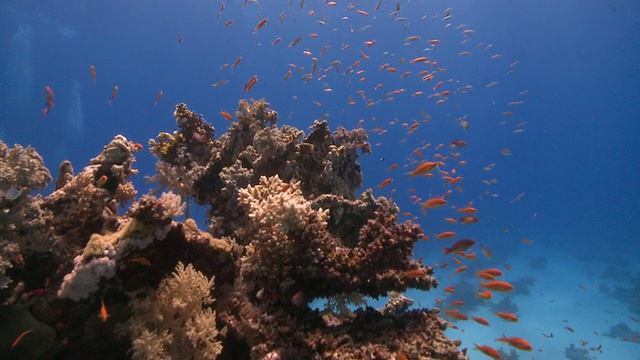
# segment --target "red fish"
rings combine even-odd
[[[94,65],[91,65],[90,68],[90,73],[93,85],[95,86],[96,82],[96,74]]]
[[[160,99],[163,94],[163,93],[162,89],[157,95],[154,101],[154,105],[155,107],[158,103]]]
[[[480,285],[485,288],[496,291],[507,292],[513,291],[514,290],[514,286],[504,281],[487,281],[489,282],[481,283]]]
[[[114,86],[114,88],[112,92],[111,97],[108,103],[110,105],[111,105],[118,91],[118,86]]]
[[[104,298],[101,298],[101,308],[99,316],[102,322],[106,322],[109,316],[104,302]]]
[[[47,116],[54,104],[54,94],[52,90],[49,86],[45,86],[45,100],[47,107],[42,110],[45,117],[46,116]]]
[[[476,349],[495,360],[501,360],[502,358],[499,352],[495,349],[489,346],[481,345],[474,343]]]
[[[518,349],[525,351],[531,351],[534,349],[533,348],[529,342],[521,338],[515,337],[506,337],[504,334],[503,337],[496,340],[502,342],[506,342],[510,345]]]
[[[12,349],[14,349],[26,335],[33,331],[35,329],[28,329],[20,334],[14,341],[11,346]]]
[[[461,239],[455,243],[449,248],[444,247],[444,251],[445,255],[446,255],[453,252],[453,253],[461,251],[464,251],[470,248],[477,243],[475,241],[471,239]]]
[[[244,86],[244,90],[246,94],[258,81],[258,77],[257,75],[253,75],[247,82]]]

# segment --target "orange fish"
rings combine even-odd
[[[147,258],[143,257],[137,257],[131,260],[131,262],[133,262],[141,264],[147,266],[151,266],[152,264]]]
[[[118,86],[114,86],[114,88],[112,92],[111,97],[108,103],[110,105],[111,105],[118,91]]]
[[[475,343],[474,344],[476,349],[495,360],[501,360],[502,358],[499,352],[495,349],[489,346],[483,345],[479,345]]]
[[[458,209],[459,212],[464,213],[476,213],[477,211],[477,209],[473,207],[469,206],[466,207]]]
[[[378,188],[383,188],[387,186],[393,182],[393,180],[392,178],[388,178],[386,179],[378,185]]]
[[[232,121],[233,119],[232,115],[228,112],[224,111],[221,111],[219,112],[221,116],[222,116],[227,120]]]
[[[495,314],[501,318],[507,321],[514,322],[518,322],[519,320],[517,316],[513,314],[508,312],[504,312],[494,311]]]
[[[231,66],[231,68],[235,68],[242,60],[242,56],[239,56],[236,60]]]
[[[472,319],[478,323],[485,326],[490,326],[490,323],[485,319],[481,317],[471,316]]]
[[[430,208],[434,208],[442,206],[446,204],[446,200],[440,197],[435,197],[425,201],[422,205],[422,207],[426,209]]]
[[[104,299],[102,296],[101,301],[101,308],[99,316],[102,321],[102,322],[106,322],[109,315],[108,314],[106,307],[104,303]]]
[[[471,239],[462,239],[453,244],[454,245],[449,248],[444,247],[444,252],[446,256],[450,253],[454,253],[467,250],[477,243],[475,241]]]
[[[472,216],[464,216],[460,218],[460,222],[463,224],[471,224],[480,221],[478,217]]]
[[[267,25],[268,18],[264,18],[262,19],[261,19],[255,27],[254,32],[255,33],[256,33],[262,28]]]
[[[154,101],[154,105],[155,107],[158,103],[160,99],[163,94],[163,93],[162,89],[157,95]]]
[[[419,165],[412,171],[408,173],[411,177],[412,178],[415,176],[420,175],[424,175],[431,172],[432,171],[438,167],[438,163],[436,162],[424,162]]]
[[[525,351],[532,351],[533,349],[529,342],[521,338],[515,337],[507,337],[503,334],[502,338],[495,340],[502,342],[506,342],[510,345],[518,349]]]
[[[441,239],[446,239],[454,237],[458,235],[454,232],[450,231],[446,231],[435,235],[436,238]]]
[[[400,277],[403,278],[421,278],[428,274],[422,269],[415,269],[411,270],[403,271]]]
[[[49,86],[45,86],[45,100],[47,107],[42,110],[44,116],[47,116],[54,104],[54,95],[52,90]]]
[[[476,275],[477,276],[485,280],[489,280],[491,281],[495,280],[495,277],[492,275],[488,273],[483,272],[479,271],[481,272],[477,272]]]
[[[28,329],[20,334],[14,341],[11,346],[11,349],[14,349],[26,335],[33,331],[35,329]]]
[[[244,86],[244,90],[246,94],[258,81],[258,77],[257,75],[253,75],[247,82]]]
[[[108,179],[109,178],[105,175],[103,175],[97,180],[96,181],[96,186],[102,188],[107,183]]]
[[[491,291],[487,290],[483,292],[476,292],[477,296],[484,300],[488,300],[492,298],[493,298],[493,294]]]
[[[90,68],[90,73],[93,85],[95,86],[96,82],[96,74],[94,65],[91,65]]]
[[[489,269],[485,269],[478,271],[480,272],[489,274],[494,277],[499,277],[505,274],[501,271],[501,270],[493,268],[487,268]]]
[[[445,310],[445,315],[446,315],[458,320],[468,320],[468,316],[465,315],[460,312],[460,311],[456,309],[454,310]]]
[[[464,265],[463,265],[459,267],[453,272],[456,273],[460,273],[466,271],[468,267]]]
[[[488,289],[496,291],[507,292],[513,291],[514,290],[514,286],[507,282],[503,281],[489,281],[484,283],[480,283],[481,286]]]

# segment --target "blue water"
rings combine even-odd
[[[228,1],[219,21],[220,1],[68,1],[57,4],[35,1],[3,1],[0,10],[0,141],[35,146],[52,172],[66,158],[79,170],[117,133],[144,144],[159,132],[175,130],[174,106],[181,101],[210,121],[220,135],[228,125],[218,111],[234,112],[239,98],[265,98],[279,114],[279,123],[305,129],[325,115],[331,128],[361,126],[388,130],[385,134],[369,133],[374,154],[360,158],[365,188],[373,188],[376,196],[388,196],[420,223],[432,240],[417,244],[415,255],[430,263],[450,262],[448,268],[435,272],[442,286],[428,295],[409,294],[430,302],[463,275],[474,283],[473,274],[451,275],[454,264],[441,253],[448,240],[434,240],[433,235],[448,230],[480,241],[495,253],[491,263],[477,251],[482,266],[502,266],[505,262],[536,280],[536,290],[529,295],[515,298],[521,317],[540,318],[535,329],[563,328],[561,314],[551,325],[549,317],[529,312],[523,305],[544,294],[544,282],[561,282],[572,273],[588,282],[640,288],[640,220],[640,145],[640,36],[640,3],[635,1],[401,1],[401,14],[389,17],[397,4],[386,0],[376,13],[373,0],[356,2],[369,16],[347,10],[347,2],[330,8],[320,1],[295,2],[262,0],[260,8],[251,2],[244,8],[241,1]],[[446,188],[441,179],[405,176],[415,165],[407,159],[429,160],[436,152],[449,157],[447,162],[464,180]],[[533,346],[541,351],[521,357],[561,359],[565,348],[595,331],[605,333],[612,324],[601,324],[596,328],[577,328],[554,348],[542,337]],[[598,359],[638,359],[640,345],[608,338],[603,352],[589,355]],[[135,154],[140,174],[133,179],[140,195],[150,189],[143,177],[155,172],[155,158],[146,150]],[[631,299],[607,298],[606,303],[637,333],[640,325],[628,318],[640,316],[626,309],[640,298]],[[473,201],[481,221],[472,225],[448,224],[443,218],[460,216],[450,205],[464,207]],[[447,207],[423,212],[411,195],[424,200],[453,189]],[[447,332],[453,338],[464,337],[463,346],[473,348],[473,341],[500,346],[470,325],[466,332]],[[422,81],[416,72],[437,67],[407,62],[423,54],[438,62],[439,71],[434,80]],[[530,266],[533,255],[546,257],[553,274],[542,275]],[[45,85],[55,91],[55,104],[48,116],[42,116]],[[603,275],[607,266],[619,267],[624,259],[629,281]],[[585,302],[585,293],[568,279],[568,301]],[[518,325],[493,320],[492,332],[513,332]],[[312,57],[318,58],[319,71],[308,84],[300,77],[311,70]],[[245,95],[242,85],[255,74],[260,81]],[[441,97],[426,97],[445,90],[452,91],[443,104],[435,104]],[[342,73],[357,60],[364,74]],[[323,72],[332,60],[340,60],[339,72]],[[448,145],[457,138],[468,142],[465,148],[451,149]],[[261,16],[269,19],[267,26],[253,33]],[[367,108],[358,90],[378,103]],[[406,132],[414,119],[421,123],[413,135]],[[429,142],[422,159],[411,153]],[[235,68],[220,69],[241,56],[243,61]],[[402,88],[406,90],[389,101],[386,93]],[[398,69],[396,73],[379,69],[385,62]],[[440,44],[427,51],[429,39],[440,39]],[[388,177],[394,180],[387,188],[376,187]],[[108,104],[114,85],[119,89],[112,105]],[[458,124],[462,116],[470,123],[467,131]],[[96,85],[92,84],[89,67],[96,68]],[[452,19],[442,20],[446,8],[451,8]],[[484,357],[478,351],[468,351],[472,359]],[[156,107],[153,101],[160,90],[164,93]],[[304,38],[296,46],[287,46],[297,37]],[[512,156],[501,155],[500,149],[511,149]],[[221,80],[229,80],[225,86],[210,86]],[[421,36],[419,41],[405,41],[411,35]],[[288,70],[294,70],[290,80],[283,79]],[[460,93],[465,85],[474,87],[465,94]],[[460,159],[451,159],[451,152],[460,152]],[[372,40],[376,43],[367,49],[363,42]],[[280,24],[278,18],[283,11],[287,18]],[[498,182],[487,186],[481,180],[494,180]],[[288,63],[305,68],[300,73]],[[327,25],[317,23],[327,15]],[[601,294],[594,285],[588,291]],[[413,73],[402,80],[405,70]],[[386,171],[394,163],[400,168]],[[490,172],[482,169],[495,163]],[[332,46],[321,56],[324,46]]]

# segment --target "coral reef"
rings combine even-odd
[[[384,197],[375,198],[370,189],[356,194],[363,182],[358,157],[371,152],[364,129],[329,131],[328,123],[316,121],[308,134],[289,126],[276,127],[277,113],[264,101],[241,101],[227,133],[215,139],[215,129],[201,116],[179,103],[174,114],[179,130],[162,134],[149,142],[152,153],[158,158],[156,174],[148,178],[160,186],[154,193],[142,196],[120,215],[118,206],[134,200],[136,192],[128,177],[135,175],[133,154],[142,147],[118,135],[76,176],[69,161],[61,163],[54,193],[44,197],[29,197],[27,191],[43,182],[27,183],[12,179],[2,196],[11,204],[28,203],[35,227],[21,235],[11,227],[0,235],[20,248],[4,247],[1,266],[14,279],[0,295],[6,303],[25,305],[38,320],[56,325],[56,338],[62,358],[136,358],[263,359],[324,358],[356,359],[367,358],[393,359],[401,351],[412,359],[467,359],[466,349],[459,350],[460,342],[445,338],[446,322],[439,317],[439,309],[412,308],[413,301],[401,295],[409,288],[428,290],[438,285],[431,268],[412,258],[414,244],[425,237],[420,226],[410,221],[398,222],[399,207]],[[33,233],[47,239],[42,252],[21,262],[12,259],[24,254],[22,244],[13,240]],[[188,213],[185,222],[177,221],[189,200],[207,207],[209,229],[202,231]],[[366,306],[365,297],[390,296],[389,303],[379,310]],[[327,310],[313,310],[307,304],[320,298],[328,299]],[[42,270],[30,275],[35,266]]]

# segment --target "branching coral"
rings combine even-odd
[[[222,346],[218,336],[215,313],[209,307],[215,300],[209,295],[214,285],[214,278],[209,279],[190,264],[185,267],[183,263],[178,263],[172,276],[163,279],[155,293],[145,298],[132,300],[132,317],[126,324],[123,330],[132,340],[133,359],[215,359],[221,352]]]

